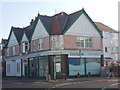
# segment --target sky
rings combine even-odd
[[[12,26],[17,27],[25,27],[29,25],[31,20],[32,19],[33,19],[37,16],[38,12],[42,15],[45,15],[50,16],[54,15],[63,11],[67,13],[68,14],[75,12],[84,8],[87,13],[94,22],[101,22],[106,25],[114,29],[114,30],[118,30],[118,4],[119,0],[8,0],[1,0],[0,3],[0,41],[1,43],[1,38],[3,38],[7,39],[8,37]]]

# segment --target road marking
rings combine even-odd
[[[100,90],[102,90],[106,89],[106,87],[104,87]]]
[[[36,83],[40,83],[38,82],[33,82]]]
[[[109,88],[109,86],[111,87],[116,85],[120,84],[120,83],[115,83],[110,85],[106,87],[104,87],[100,90],[103,90],[107,88]]]
[[[116,84],[112,84],[109,86],[114,86],[120,84],[120,83],[114,83]]]
[[[22,84],[24,83],[16,82],[14,83],[18,84]]]

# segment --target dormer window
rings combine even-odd
[[[27,52],[28,50],[28,42],[23,42],[23,53]]]

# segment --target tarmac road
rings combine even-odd
[[[66,80],[61,79],[55,80],[57,81],[52,80],[48,82],[49,81],[37,79],[21,78],[12,78],[14,77],[10,78],[6,77],[7,78],[3,78],[2,82],[2,86],[3,90],[5,89],[3,88],[34,88],[32,89],[39,88],[44,88],[45,90],[49,90],[57,88],[87,88],[85,89],[93,88],[97,90],[97,89],[100,90],[106,90],[106,88],[114,88],[111,90],[120,90],[119,88],[120,84],[120,77],[119,79],[117,78],[113,79],[113,78],[108,79],[101,77],[91,77],[75,78],[70,78]]]

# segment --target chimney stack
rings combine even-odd
[[[33,25],[34,23],[34,19],[31,19],[30,25]]]

